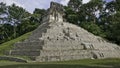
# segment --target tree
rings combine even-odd
[[[26,10],[21,7],[17,6],[14,4],[11,6],[9,6],[9,11],[8,9],[10,22],[14,27],[14,31],[13,29],[14,33],[14,36],[13,34],[14,38],[16,38],[18,34],[17,33],[17,27],[20,22],[21,24],[21,21],[27,19],[28,18],[30,14],[29,13],[25,11]]]
[[[41,9],[36,8],[33,13],[34,14],[30,14],[29,16],[30,17],[21,21],[21,22],[17,27],[19,31],[16,31],[21,35],[28,32],[32,31],[40,25],[42,21],[42,17],[43,17],[46,11],[47,10]]]
[[[84,22],[80,24],[81,26],[82,27],[92,33],[99,36],[104,37],[105,37],[105,35],[102,29],[96,24],[92,22]]]
[[[82,0],[70,0],[68,4],[68,7],[72,8],[72,10],[76,12],[79,11],[82,4]]]
[[[22,7],[17,6],[14,4],[11,6],[6,6],[6,4],[2,3],[0,3],[0,40],[1,42],[0,43],[2,43],[6,41],[10,40],[19,36],[20,36],[19,31],[17,27],[22,21],[28,19],[30,15],[29,13],[25,11]]]
[[[106,35],[106,37],[107,39],[112,41],[113,42],[118,43],[116,44],[120,44],[120,40],[119,42],[120,38],[119,39],[120,34],[120,30],[119,32],[120,26],[119,28],[120,24],[119,21],[120,23],[120,11],[118,7],[120,7],[119,3],[120,1],[118,0],[114,1],[112,1],[108,3],[107,2],[103,12],[101,14],[99,20],[100,20],[100,24],[102,27],[102,28],[104,31]]]
[[[4,13],[7,7],[5,3],[1,2],[0,5],[0,14]]]
[[[92,22],[96,23],[97,19],[99,16],[99,14],[102,10],[104,4],[103,0],[92,0],[88,3],[83,5],[81,11],[80,10],[79,14],[84,14],[85,18],[85,20],[89,21],[87,22],[94,21]],[[83,11],[84,11],[84,12],[83,13]]]
[[[68,7],[65,7],[65,15],[66,13],[65,17],[67,20],[68,21],[71,23],[76,24],[78,24],[78,14],[77,16],[76,12],[73,11],[72,8]]]
[[[32,15],[31,20],[32,21],[37,22],[41,22],[42,20],[42,18],[46,12],[46,10],[45,9],[41,9],[35,8],[35,9]]]
[[[6,24],[1,24],[0,29],[0,43],[2,43],[11,39],[12,37],[11,38],[13,31],[13,26],[10,24],[4,23]]]

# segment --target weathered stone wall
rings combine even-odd
[[[19,62],[23,62],[27,63],[27,61],[23,59],[17,58],[6,56],[0,56],[0,60],[12,61]]]
[[[51,5],[44,17],[43,16],[42,22],[51,22],[55,21],[59,22],[63,22],[64,10],[63,6],[60,4],[54,2],[51,2],[50,6]]]
[[[91,51],[79,50],[65,50],[59,51],[56,50],[52,51],[41,51],[41,55],[36,58],[36,61],[42,62],[49,61],[60,61],[71,60],[84,59],[90,58],[88,59],[92,58],[92,56],[90,52]]]
[[[16,43],[14,46],[13,50],[10,50],[9,55],[13,55],[26,56],[39,56],[40,54],[40,50],[41,50],[44,43],[43,41],[38,41],[40,42],[28,42]]]

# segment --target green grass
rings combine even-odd
[[[28,33],[27,33],[17,38],[10,41],[4,43],[0,45],[0,55],[3,55],[5,53],[3,52],[9,51],[12,47],[13,49],[13,44],[16,44],[14,43],[22,41],[26,39],[30,36],[31,32],[30,32]]]
[[[0,60],[0,67],[1,68],[1,66],[5,66],[12,65],[16,65],[17,63],[17,65],[22,63],[13,62],[9,61]]]
[[[0,62],[0,68],[120,68],[120,59],[107,59],[97,60],[99,59],[95,60],[85,59],[86,60],[81,60],[69,61],[55,62],[51,62],[37,63],[38,62],[32,63],[20,63],[10,62],[12,63],[8,62]]]

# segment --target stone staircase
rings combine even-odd
[[[43,44],[43,41],[38,41],[40,42],[29,42],[17,43],[14,45],[14,49],[9,52],[11,52],[10,55],[15,55],[18,56],[16,55],[23,56],[39,56],[40,54],[40,50],[42,49],[42,45],[40,44]]]
[[[21,62],[24,63],[22,62],[26,63],[28,62],[24,59],[19,58],[10,56],[0,56],[0,60],[7,61],[12,61],[17,62]]]

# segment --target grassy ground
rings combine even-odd
[[[4,55],[2,54],[8,50],[9,50],[13,47],[13,43],[14,45],[17,41],[18,42],[22,41],[26,39],[30,36],[31,32],[27,33],[15,39],[4,43],[0,45],[0,55]]]
[[[85,59],[87,60],[82,60],[70,61],[58,62],[54,62],[40,63],[21,63],[9,62],[3,61],[5,62],[1,61],[0,62],[0,68],[120,68],[120,59],[107,59],[97,60],[93,60]]]

